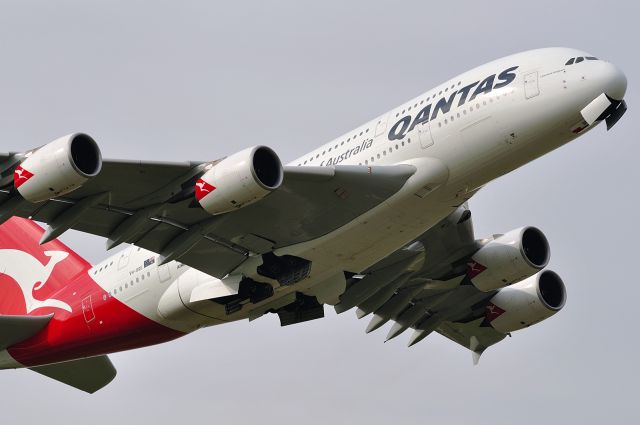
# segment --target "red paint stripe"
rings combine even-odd
[[[67,257],[55,265],[46,282],[32,282],[32,296],[38,300],[53,299],[61,301],[71,306],[71,312],[55,307],[41,307],[32,311],[30,315],[43,315],[54,313],[54,317],[44,330],[30,339],[13,346],[8,351],[15,360],[27,366],[33,366],[116,352],[156,344],[174,339],[184,334],[146,318],[115,298],[109,296],[87,273],[92,266],[58,240],[40,246],[38,242],[43,232],[42,228],[32,221],[14,217],[0,226],[0,249],[20,250],[34,258],[25,257],[36,267],[45,267],[51,259],[44,251],[64,251],[70,253]],[[16,280],[6,273],[19,274],[20,269],[2,265],[0,276],[0,314],[24,315],[27,311],[25,297]]]

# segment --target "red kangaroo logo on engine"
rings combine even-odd
[[[216,189],[215,187],[202,179],[200,179],[195,183],[196,188],[196,192],[195,196],[198,201]]]
[[[15,169],[14,174],[14,184],[16,188],[18,188],[32,177],[35,175],[21,166],[19,166]]]

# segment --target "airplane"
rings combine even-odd
[[[551,317],[565,306],[566,290],[560,275],[546,268],[551,254],[544,232],[530,225],[481,239],[475,238],[468,200],[489,182],[579,137],[604,122],[610,130],[625,113],[626,77],[617,66],[583,51],[569,48],[543,48],[506,56],[463,73],[283,166],[275,151],[259,144],[210,162],[158,162],[103,159],[97,142],[85,133],[74,133],[29,151],[0,154],[0,369],[27,368],[92,394],[112,381],[117,373],[107,354],[170,341],[204,327],[247,319],[251,321],[269,313],[277,314],[282,327],[324,317],[325,303],[340,313],[355,309],[358,318],[369,316],[368,333],[391,321],[387,341],[412,328],[409,347],[436,332],[470,350],[475,363],[487,348],[514,332]],[[129,244],[124,250],[93,266],[56,238],[71,229],[105,237],[107,250]]]

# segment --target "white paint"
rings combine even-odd
[[[0,273],[4,274],[12,278],[19,286],[22,292],[25,301],[27,314],[40,307],[50,307],[59,308],[71,312],[71,308],[67,303],[52,298],[44,300],[39,300],[33,297],[33,292],[41,289],[46,283],[53,272],[55,266],[67,257],[69,253],[62,251],[46,251],[43,253],[51,259],[44,265],[37,259],[28,253],[23,251],[12,249],[0,249],[0,262],[1,266]]]
[[[258,257],[250,257],[233,272],[274,284],[275,295],[259,304],[245,304],[239,312],[227,315],[222,305],[209,301],[189,302],[193,290],[212,278],[175,262],[167,263],[172,279],[160,280],[155,263],[145,268],[143,262],[157,254],[134,247],[94,267],[89,273],[105,290],[143,315],[168,327],[187,332],[206,326],[257,316],[268,305],[277,304],[279,299],[290,299],[293,292],[324,293],[323,288],[314,288],[342,271],[361,272],[409,242],[440,221],[490,181],[576,138],[570,128],[583,118],[579,111],[603,93],[625,94],[626,82],[624,75],[613,65],[603,61],[587,61],[571,66],[564,66],[567,58],[590,55],[574,49],[552,48],[524,52],[493,61],[458,76],[296,160],[291,165],[326,165],[329,161],[341,164],[372,165],[413,164],[418,170],[395,195],[351,222],[320,238],[277,250],[276,255],[292,254],[306,258],[313,263],[310,277],[294,285],[282,287],[275,282],[257,275],[256,268],[263,261]],[[515,80],[508,85],[470,99],[472,89],[463,105],[459,107],[457,96],[450,111],[414,128],[401,140],[389,140],[387,136],[397,121],[408,114],[414,117],[422,107],[452,93],[469,84],[517,65]],[[536,74],[536,96],[527,96],[525,86],[532,83],[523,76]],[[335,301],[335,291],[328,291],[331,299]]]

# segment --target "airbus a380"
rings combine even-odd
[[[565,305],[566,293],[562,278],[546,268],[550,257],[548,241],[538,228],[527,226],[483,239],[475,239],[467,201],[487,183],[584,134],[603,120],[609,130],[625,112],[626,77],[615,65],[578,49],[548,48],[514,54],[467,71],[284,166],[274,151],[266,146],[253,146],[216,161],[175,163],[103,160],[97,143],[87,134],[75,133],[29,151],[0,156],[0,369],[25,367],[90,393],[108,384],[117,373],[106,354],[172,340],[203,327],[275,313],[284,326],[324,317],[324,304],[333,305],[338,314],[355,308],[358,318],[369,316],[368,333],[391,321],[388,340],[411,328],[410,346],[436,331],[470,350],[476,362],[482,352],[509,334],[551,317]],[[124,243],[131,246],[93,266],[55,238],[70,228],[107,238],[108,250]],[[31,220],[47,223],[45,229]]]

